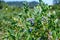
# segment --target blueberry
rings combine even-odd
[[[34,23],[34,18],[27,18],[27,21],[29,21],[33,27]]]
[[[30,34],[32,32],[33,28],[31,26],[29,29]]]

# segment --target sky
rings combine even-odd
[[[47,3],[49,5],[53,5],[53,0],[43,0],[43,2]]]
[[[6,1],[24,1],[22,0],[3,0]]]
[[[39,0],[3,0],[7,2],[10,1],[29,1],[27,2],[35,1],[39,2]],[[53,0],[44,0],[42,1],[48,4],[48,5],[52,5],[53,4]]]

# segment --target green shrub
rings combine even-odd
[[[26,8],[24,8],[24,7],[22,8],[23,10],[20,11],[20,12],[16,12],[20,10],[16,9],[14,12],[11,8],[8,8],[9,10],[5,10],[4,8],[3,10],[0,11],[0,30],[3,31],[4,33],[1,33],[5,35],[2,35],[2,37],[1,38],[2,40],[56,40],[56,39],[60,39],[60,19],[58,18],[58,16],[57,16],[57,11],[53,10],[53,11],[49,10],[51,7],[49,6],[44,4],[41,4],[35,7],[35,6],[33,10],[29,8],[27,5],[28,8],[26,9]],[[26,7],[26,5],[25,6]],[[11,11],[9,12],[9,11]],[[42,5],[43,5],[43,6]],[[48,10],[49,10],[49,11]]]

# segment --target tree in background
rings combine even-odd
[[[4,0],[0,0],[0,9],[2,9],[5,4]]]
[[[60,0],[53,0],[53,4],[60,4]]]
[[[0,0],[0,9],[2,9],[2,0]]]

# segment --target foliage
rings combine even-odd
[[[55,10],[52,11],[48,9],[52,8],[51,7],[47,5],[45,5],[42,1],[43,4],[40,5],[40,4],[37,6],[33,8],[35,9],[31,9],[26,5],[28,4],[24,4],[24,8],[23,6],[22,9],[11,7],[8,6],[8,7],[1,10],[0,11],[0,28],[2,35],[1,33],[2,36],[0,38],[2,40],[59,40],[60,38],[60,20],[57,14],[59,12]],[[13,10],[13,8],[14,8],[14,9]],[[19,10],[18,11],[18,9],[19,9]],[[20,10],[21,10],[21,11],[20,12]],[[59,15],[60,17],[60,14]],[[2,32],[3,32],[3,33],[2,34]]]

